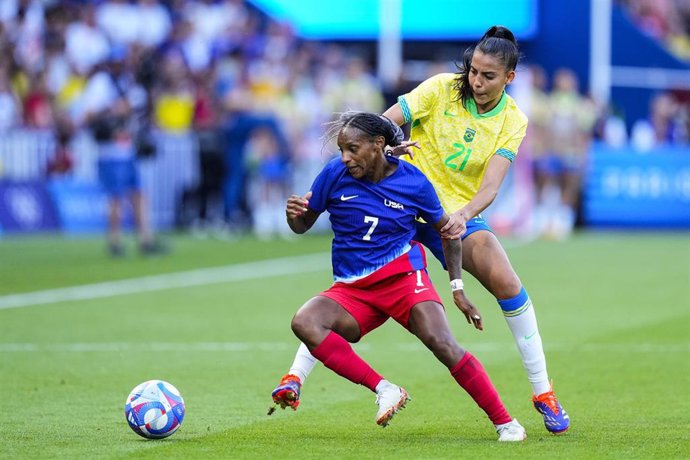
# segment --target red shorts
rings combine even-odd
[[[414,305],[426,301],[432,301],[442,304],[440,299],[425,269],[413,271],[394,274],[372,284],[368,284],[365,279],[350,283],[337,282],[327,290],[319,294],[335,301],[353,316],[359,325],[360,331],[360,338],[382,325],[390,316],[404,327],[409,330],[408,322],[411,310]]]

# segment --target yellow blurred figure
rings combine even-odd
[[[57,95],[57,102],[60,107],[65,108],[71,105],[83,92],[87,81],[85,77],[80,75],[73,75],[75,74],[69,76],[65,83],[59,91]]]
[[[193,95],[185,92],[180,92],[176,93],[164,93],[156,100],[154,109],[155,117],[155,123],[160,129],[171,132],[185,132],[190,130],[194,113],[194,99]]]

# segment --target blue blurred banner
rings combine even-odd
[[[79,182],[68,180],[56,180],[50,182],[48,186],[59,214],[61,222],[61,230],[68,234],[84,234],[105,232],[107,219],[107,197],[98,184]]]
[[[48,232],[59,230],[59,219],[53,202],[44,184],[39,181],[18,181],[16,182],[0,182],[0,227],[4,233]]]
[[[598,144],[593,150],[584,190],[584,217],[586,225],[602,227],[679,228],[690,228],[690,148],[659,148],[647,153],[640,153],[628,148],[624,149],[612,149]]]

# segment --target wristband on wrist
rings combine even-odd
[[[451,290],[454,292],[454,291],[463,290],[464,288],[464,284],[462,279],[455,279],[450,281]]]

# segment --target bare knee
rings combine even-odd
[[[522,284],[519,279],[515,273],[511,271],[510,276],[504,276],[500,282],[496,283],[492,290],[492,294],[498,299],[507,299],[512,298],[518,295],[522,288]]]
[[[356,320],[341,306],[331,299],[321,296],[316,296],[305,303],[297,312],[291,321],[291,327],[295,335],[312,350],[320,344],[332,331],[349,341],[357,341],[360,336],[359,326]]]
[[[306,343],[311,342],[319,335],[319,331],[323,329],[313,316],[299,310],[294,316],[291,322],[291,328],[294,334],[302,341]]]

